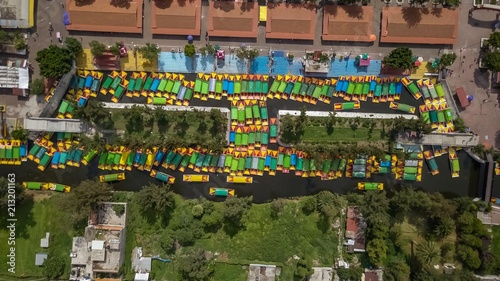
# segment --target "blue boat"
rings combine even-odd
[[[222,88],[223,92],[227,92],[228,90],[228,80],[226,79],[223,80]]]
[[[90,88],[92,84],[92,79],[93,81],[92,75],[91,77],[90,75],[86,77],[84,86],[86,87],[84,88]]]

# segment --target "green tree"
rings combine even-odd
[[[307,280],[307,277],[311,275],[314,271],[312,268],[312,260],[309,258],[300,258],[297,262],[296,268],[294,272],[294,276],[299,280]]]
[[[210,280],[213,273],[214,269],[213,265],[210,260],[207,260],[205,254],[204,250],[200,249],[191,249],[184,253],[179,256],[177,260],[177,268],[181,274],[184,280],[195,280],[197,281]]]
[[[73,62],[73,57],[71,53],[65,48],[61,48],[55,45],[50,45],[49,47],[39,51],[35,59],[38,63],[40,68],[40,74],[47,78],[61,78],[65,74],[71,70]]]
[[[142,133],[144,130],[144,118],[143,114],[144,112],[144,108],[139,106],[134,105],[123,112],[123,116],[126,122],[126,129],[128,133]]]
[[[416,249],[416,256],[417,258],[423,265],[428,266],[433,266],[439,262],[441,255],[441,250],[438,244],[435,243],[431,241],[427,241],[417,244]]]
[[[454,221],[449,217],[445,217],[443,218],[438,220],[438,222],[433,232],[434,235],[439,239],[443,239],[451,235],[453,232],[455,228]]]
[[[74,117],[86,121],[91,122],[97,126],[106,129],[112,126],[112,121],[110,111],[104,108],[104,104],[94,99],[90,99],[85,107],[76,107],[74,113]]]
[[[45,94],[45,85],[43,79],[37,78],[32,80],[29,87],[30,89],[30,94],[35,95],[41,95]]]
[[[243,224],[242,221],[243,216],[250,207],[252,201],[252,197],[241,198],[235,197],[228,197],[224,202],[224,218],[232,224],[236,226],[240,226]]]
[[[412,52],[409,48],[405,47],[400,47],[391,51],[390,54],[383,59],[383,64],[389,66],[393,68],[406,70],[411,68],[413,64],[413,56]]]
[[[194,57],[196,52],[195,47],[193,44],[186,44],[184,48],[184,53],[186,57],[190,57],[192,58]]]
[[[285,199],[281,198],[276,198],[278,199],[274,199],[270,204],[270,207],[272,215],[277,216],[282,213],[286,205],[286,203]]]
[[[156,44],[150,43],[146,43],[146,45],[138,49],[143,58],[147,59],[149,62],[153,63],[157,62],[159,56],[161,52],[161,48]]]
[[[461,1],[459,0],[440,0],[440,2],[443,6],[452,7],[458,7],[461,3]]]
[[[463,120],[459,115],[458,117],[453,120],[454,127],[455,131],[463,133],[467,132],[466,131],[466,126]]]
[[[95,57],[100,56],[105,52],[107,51],[107,46],[104,44],[96,40],[94,40],[90,42],[89,45],[91,49],[91,54]]]
[[[499,48],[500,46],[500,32],[496,32],[496,31],[490,34],[488,41],[489,46],[493,47],[494,48]]]
[[[483,59],[483,63],[485,67],[492,71],[496,71],[496,72],[500,71],[500,52],[496,51],[492,52],[488,52],[484,58]]]
[[[108,201],[112,198],[112,189],[109,184],[102,183],[97,180],[86,180],[82,182],[67,195],[67,200],[64,201],[64,209],[73,216],[71,218],[74,225],[86,220],[91,213],[96,210],[99,204]]]
[[[337,276],[338,276],[340,281],[356,281],[361,280],[362,275],[364,270],[358,267],[350,266],[352,267],[347,268],[341,267],[336,270]],[[385,273],[384,271],[384,275],[385,277]]]
[[[24,142],[28,139],[29,133],[27,130],[21,128],[19,129],[13,130],[11,133],[11,137],[16,140],[21,140],[19,141]]]
[[[0,30],[0,44],[5,44],[10,42],[11,40],[8,33],[4,30]]]
[[[162,214],[167,211],[175,209],[175,198],[172,192],[170,192],[166,186],[160,186],[152,184],[144,187],[136,194],[135,199],[138,206],[141,206],[141,211],[143,214],[154,213]]]
[[[197,204],[192,207],[192,214],[193,216],[198,218],[202,216],[203,216],[204,210],[202,205],[201,204]]]
[[[57,256],[49,255],[47,259],[44,261],[43,268],[43,273],[47,278],[51,280],[59,277],[63,275],[64,273],[65,263],[64,259],[59,256]]]
[[[408,281],[410,276],[410,268],[407,263],[402,260],[398,259],[394,260],[392,260],[384,269],[384,271],[383,276],[385,281]]]
[[[458,56],[454,53],[446,53],[448,54],[443,54],[440,59],[440,64],[441,68],[445,68],[452,65],[455,61],[457,57]]]
[[[369,241],[368,242],[366,246],[366,249],[370,262],[378,266],[382,265],[383,261],[386,257],[387,253],[387,243],[382,239],[377,238]]]
[[[83,52],[83,48],[81,42],[75,38],[73,37],[66,37],[65,40],[65,46],[72,54],[75,59],[76,59],[76,57]]]
[[[459,244],[456,253],[458,258],[462,263],[465,267],[471,270],[475,270],[479,268],[481,264],[481,260],[480,260],[478,251],[468,246]]]
[[[119,43],[115,43],[117,44],[111,45],[108,49],[108,51],[116,56],[120,56],[120,47]]]
[[[21,36],[16,36],[13,40],[13,44],[16,50],[22,50],[26,49],[27,45],[25,38]]]

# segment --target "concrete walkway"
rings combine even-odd
[[[397,141],[403,144],[433,145],[448,146],[472,147],[478,144],[480,139],[477,135],[464,133],[432,133],[428,134],[424,134],[421,138],[410,137],[405,134],[401,134],[397,137]]]
[[[384,119],[392,119],[400,117],[407,119],[415,119],[419,118],[415,115],[403,114],[390,114],[368,113],[344,112],[335,112],[335,117],[346,118],[354,118],[358,117],[361,118]],[[329,117],[330,111],[307,111],[306,115],[312,117]],[[290,110],[278,110],[278,116],[286,115],[299,116],[301,111]]]
[[[164,110],[169,111],[204,111],[208,112],[212,110],[210,109],[215,109],[220,111],[224,113],[230,113],[230,110],[228,108],[220,107],[212,107],[190,106],[161,106],[149,104],[137,103],[114,103],[104,102],[103,104],[104,108],[115,109],[122,109],[134,106],[134,105],[137,106],[146,107],[152,110],[153,110],[158,107],[162,107]]]

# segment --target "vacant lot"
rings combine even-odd
[[[20,207],[16,208],[16,218],[17,220],[15,233],[16,237],[16,273],[12,276],[19,277],[42,277],[42,267],[35,266],[35,257],[36,253],[45,253],[62,257],[66,261],[65,278],[70,277],[66,274],[70,271],[70,261],[69,254],[71,250],[72,235],[64,222],[68,216],[58,207],[65,194],[58,194],[40,192],[34,193],[34,197],[27,200]],[[8,279],[7,271],[8,267],[7,262],[8,248],[6,244],[0,247],[0,269],[1,273],[0,280],[4,277]],[[40,239],[45,237],[46,232],[50,232],[50,242],[48,250],[40,247]],[[0,228],[0,241],[6,241],[9,234],[5,227]]]

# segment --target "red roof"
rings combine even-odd
[[[464,88],[462,87],[460,87],[456,89],[456,94],[459,100],[460,104],[462,107],[463,108],[468,107],[470,104],[469,99],[468,101],[467,96]]]
[[[372,271],[367,271],[369,272],[365,272],[365,276],[364,280],[367,281],[378,281],[379,279],[377,273]]]
[[[346,236],[348,236],[348,232],[350,237],[352,232],[354,239],[356,232],[357,234],[359,222],[358,221],[356,207],[348,207],[347,213],[346,230]]]

